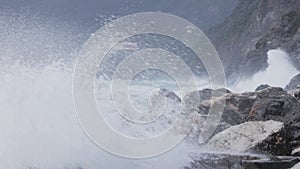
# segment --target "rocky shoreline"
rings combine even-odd
[[[224,95],[216,97],[212,97],[212,93],[217,91],[210,89],[205,89],[193,92],[199,94],[200,98],[190,97],[190,103],[196,103],[193,109],[197,111],[201,120],[197,124],[197,129],[193,129],[189,137],[190,142],[197,142],[197,138],[201,135],[201,131],[202,123],[205,119],[212,104],[217,100],[225,100],[225,108],[219,125],[211,137],[204,145],[214,150],[224,152],[220,154],[196,154],[192,155],[192,162],[184,169],[208,169],[212,168],[231,169],[286,169],[294,167],[293,169],[300,168],[300,100],[295,93],[299,89],[295,89],[300,79],[298,74],[291,81],[285,89],[278,87],[272,87],[268,85],[261,85],[254,92],[233,93],[228,90],[222,89],[217,90],[224,90]],[[246,155],[250,153],[255,155]]]

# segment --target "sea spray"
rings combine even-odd
[[[293,65],[289,58],[288,54],[282,50],[280,49],[273,49],[275,50],[270,50],[268,53],[268,65],[267,69],[259,72],[252,77],[249,77],[248,79],[240,81],[236,86],[232,87],[233,90],[238,92],[249,91],[254,91],[256,87],[257,87],[262,84],[267,84],[271,86],[281,87],[284,88],[287,84],[291,78],[299,72]]]
[[[5,25],[0,31],[1,37],[3,39],[0,43],[0,117],[1,121],[0,125],[0,168],[12,169],[21,168],[39,168],[43,169],[64,168],[87,168],[91,169],[102,168],[111,168],[115,169],[122,168],[158,168],[178,168],[189,162],[188,154],[192,149],[183,144],[164,154],[150,159],[137,160],[118,157],[103,150],[94,144],[83,131],[77,118],[74,108],[72,94],[72,83],[73,69],[76,59],[84,40],[67,25],[41,19],[35,17],[8,15],[1,15],[0,25]],[[140,86],[134,90],[140,90],[136,94],[143,94],[147,87]],[[96,94],[101,98],[107,98],[100,93]],[[124,132],[130,133],[130,129]]]

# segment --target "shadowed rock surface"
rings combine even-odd
[[[207,89],[192,92],[189,96],[183,99],[185,102],[189,102],[191,105],[191,111],[197,111],[201,117],[196,126],[190,135],[191,142],[195,142],[197,137],[201,136],[201,129],[208,115],[209,109],[212,104],[221,100],[225,100],[225,106],[221,121],[216,130],[208,141],[208,145],[214,141],[218,142],[222,141],[235,146],[227,146],[230,148],[235,147],[240,141],[240,145],[247,145],[247,140],[251,142],[256,143],[243,150],[256,153],[263,153],[271,157],[268,159],[264,159],[258,158],[253,161],[253,159],[244,159],[245,163],[241,164],[241,159],[234,159],[237,158],[244,158],[242,155],[235,157],[230,156],[230,158],[222,157],[217,158],[218,154],[215,155],[216,159],[212,160],[205,159],[193,158],[196,160],[191,164],[190,168],[215,168],[210,166],[221,165],[217,168],[233,168],[266,169],[264,168],[276,169],[276,167],[281,169],[290,168],[298,162],[300,162],[298,158],[291,157],[292,151],[300,147],[300,102],[291,94],[279,87],[267,87],[267,88],[253,92],[235,93],[225,90],[219,95],[212,96],[215,90]],[[227,130],[232,130],[232,128],[236,128],[236,133],[245,134],[248,132],[243,130],[237,125],[245,125],[250,123],[254,124],[265,123],[272,122],[280,124],[280,128],[275,131],[266,129],[266,131],[262,124],[257,126],[264,132],[260,134],[267,134],[267,136],[263,138],[260,136],[255,137],[253,133],[258,132],[256,127],[251,126],[246,130],[251,130],[248,139],[238,139],[233,136],[227,139],[228,133],[224,133],[224,137],[218,138],[216,137]],[[285,158],[279,158],[279,156],[290,156]],[[237,139],[239,141],[235,142],[231,138]],[[211,147],[218,147],[214,145]]]
[[[272,86],[268,85],[269,84],[261,84],[263,85],[259,85],[255,90],[255,91],[259,91],[265,89]]]
[[[300,85],[300,74],[297,74],[297,75],[293,77],[285,88],[285,90],[295,90],[297,87],[297,85]]]
[[[226,100],[226,105],[223,114],[222,121],[223,121],[231,125],[235,125],[243,123],[249,121],[264,121],[273,120],[283,122],[288,134],[292,136],[291,140],[299,140],[300,136],[300,102],[293,96],[289,94],[281,88],[275,87],[271,87],[255,92],[247,92],[239,94],[233,93],[226,94],[221,98]],[[206,101],[199,104],[199,114],[205,114],[209,110],[210,102]],[[297,148],[294,146],[299,146],[299,143],[292,143],[290,151],[291,152],[293,148]],[[281,154],[284,155],[290,155],[288,154]]]
[[[193,154],[191,155],[192,161],[191,161],[189,166],[186,166],[182,169],[288,169],[292,167],[298,162],[300,161],[300,159],[297,157],[277,156],[279,157],[261,155],[253,154],[254,155],[244,154],[225,154],[227,153],[211,154],[207,153],[205,154]],[[299,168],[294,168],[297,169]]]
[[[230,80],[247,77],[252,75],[259,71],[267,68],[267,52],[271,49],[281,48],[288,53],[295,66],[300,70],[300,32],[299,28],[300,24],[300,0],[240,0],[238,5],[233,12],[224,22],[205,31],[212,42],[216,47],[226,71],[227,76]]]

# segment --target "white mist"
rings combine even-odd
[[[75,169],[97,169],[101,168],[108,169],[122,169],[126,168],[130,169],[151,168],[155,169],[166,168],[178,168],[188,163],[189,154],[188,150],[194,150],[183,146],[178,147],[169,152],[155,158],[138,160],[134,159],[122,158],[104,151],[92,142],[83,131],[80,125],[75,112],[72,95],[72,82],[73,68],[75,61],[74,57],[70,56],[70,51],[79,51],[81,46],[75,46],[78,42],[76,40],[77,34],[71,34],[69,27],[55,23],[42,22],[37,18],[33,19],[24,17],[16,18],[12,16],[0,16],[0,25],[7,25],[0,30],[0,35],[4,40],[0,42],[0,169],[26,169],[30,168],[49,169],[62,169],[66,168]],[[60,59],[71,58],[67,61],[56,61]],[[110,96],[105,97],[102,93],[97,93],[104,98],[108,98]],[[62,28],[62,30],[57,30],[57,27]]]
[[[256,74],[253,77],[243,81],[241,81],[235,86],[233,90],[238,92],[245,91],[254,91],[259,85],[263,84],[267,84],[271,86],[280,87],[285,87],[288,83],[290,79],[294,76],[300,72],[294,67],[287,54],[287,53],[280,49],[276,49],[274,50],[270,50],[268,53],[268,65],[267,69]]]

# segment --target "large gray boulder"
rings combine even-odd
[[[258,86],[255,90],[256,91],[264,90],[265,89],[272,86],[269,85],[267,84],[262,84]]]
[[[239,125],[233,126],[219,133],[209,140],[208,144],[211,148],[219,150],[227,150],[237,152],[247,152],[256,150],[263,151],[267,151],[275,154],[280,151],[280,148],[283,148],[289,143],[285,141],[285,136],[281,133],[284,129],[284,123],[271,120],[263,122],[261,121],[253,121],[244,123]],[[270,139],[277,143],[270,146],[269,143]]]
[[[198,144],[199,136],[204,134],[203,133],[203,129],[206,122],[206,119],[209,113],[209,110],[214,101],[221,98],[225,95],[231,93],[229,90],[222,88],[214,90],[212,89],[206,89],[194,91],[186,94],[184,98],[183,99],[184,111],[191,113],[197,111],[198,115],[194,128],[190,131],[189,136],[187,139],[190,143],[197,144]],[[225,129],[231,126],[231,125],[221,120],[219,124],[218,123],[214,134],[224,130]],[[236,116],[232,116],[233,118]],[[205,140],[206,141],[207,137]]]
[[[297,163],[296,165],[291,168],[292,169],[300,169],[300,163]]]
[[[299,147],[295,149],[291,152],[291,155],[296,156],[298,156],[300,153],[300,147]]]

